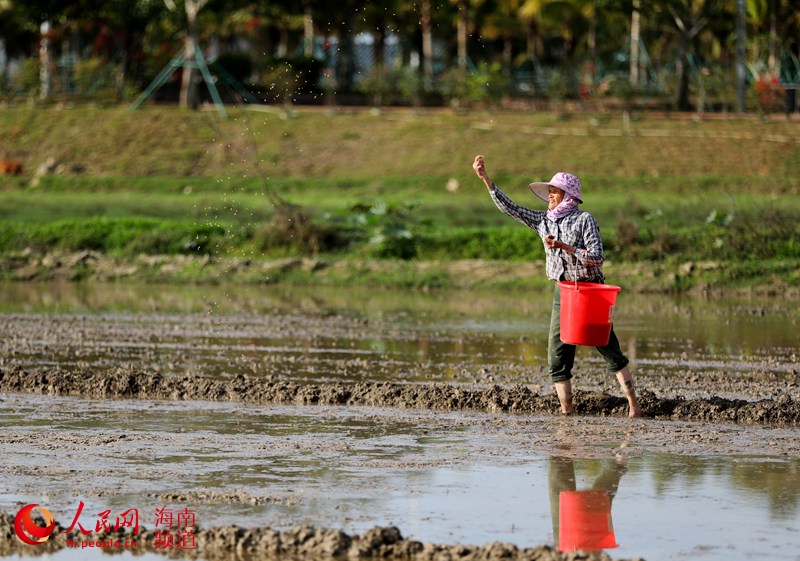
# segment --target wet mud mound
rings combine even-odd
[[[349,535],[341,531],[310,526],[303,526],[283,531],[266,528],[247,529],[235,526],[196,530],[194,549],[154,549],[157,531],[140,528],[137,535],[120,531],[86,535],[78,533],[62,534],[64,527],[57,523],[54,533],[44,544],[37,546],[25,545],[15,537],[13,516],[0,511],[0,556],[19,555],[46,555],[67,548],[67,538],[74,542],[137,541],[135,551],[159,552],[172,558],[196,559],[201,558],[212,561],[262,559],[298,560],[307,559],[321,560],[372,559],[420,561],[442,561],[456,559],[467,561],[559,561],[584,559],[610,561],[611,557],[602,552],[565,554],[545,545],[529,548],[520,548],[512,544],[494,543],[482,546],[430,544],[404,538],[397,527],[376,527],[359,535]]]
[[[556,395],[540,395],[526,386],[500,386],[480,387],[451,384],[402,384],[383,382],[304,384],[282,381],[271,381],[239,375],[229,380],[215,380],[198,376],[163,376],[157,373],[135,372],[123,367],[110,372],[65,371],[59,368],[37,368],[30,371],[14,367],[0,371],[0,392],[28,393],[86,398],[209,401],[230,401],[257,404],[366,406],[461,411],[503,412],[526,414],[558,414],[559,408]],[[800,424],[800,404],[786,394],[778,398],[753,401],[715,397],[692,399],[677,397],[659,397],[649,391],[642,391],[639,399],[646,417],[692,421],[787,424]],[[623,398],[599,392],[577,391],[574,396],[578,414],[607,416],[627,414],[627,403]]]

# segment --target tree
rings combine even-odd
[[[196,109],[199,105],[196,62],[196,54],[200,52],[199,41],[198,15],[201,9],[207,4],[208,0],[183,0],[183,11],[186,17],[186,34],[184,38],[184,64],[182,76],[180,95],[180,107],[185,108]],[[164,0],[167,7],[174,12],[178,12],[179,7],[174,0]]]
[[[505,74],[510,75],[513,68],[513,48],[514,40],[522,31],[522,20],[519,13],[523,0],[497,0],[497,7],[487,17],[481,34],[490,39],[498,38],[502,40],[502,66]]]
[[[422,62],[425,88],[431,87],[433,81],[433,43],[431,0],[422,0],[420,15],[420,25],[422,41]]]
[[[352,91],[355,72],[355,62],[353,50],[355,30],[354,25],[358,23],[358,18],[363,4],[358,0],[342,0],[336,3],[322,2],[318,5],[320,27],[337,37],[337,47],[334,70],[336,89],[339,93]]]
[[[0,44],[8,57],[31,54],[31,50],[35,44],[39,29],[38,23],[30,10],[30,5],[26,2],[8,0],[4,2],[0,0]]]
[[[677,38],[676,67],[676,107],[680,110],[690,110],[689,93],[690,62],[689,58],[696,53],[695,40],[709,22],[708,12],[713,6],[714,0],[666,0],[656,4],[655,9],[661,20],[671,34]]]

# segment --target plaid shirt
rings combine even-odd
[[[605,282],[601,267],[604,261],[604,253],[598,225],[593,216],[587,212],[579,211],[566,216],[555,222],[546,217],[546,211],[536,211],[520,206],[514,202],[494,184],[490,194],[497,207],[504,213],[537,232],[543,240],[549,234],[553,234],[555,238],[575,248],[574,255],[559,249],[546,250],[546,271],[548,279],[555,280],[598,282]]]

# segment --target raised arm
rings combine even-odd
[[[545,215],[545,211],[535,211],[522,206],[515,203],[492,182],[486,171],[484,158],[481,154],[474,158],[473,168],[477,175],[484,183],[489,191],[491,197],[500,211],[532,229],[537,230],[538,226],[542,221]]]
[[[474,160],[473,164],[473,168],[476,173],[490,191],[494,188],[493,182],[489,178],[485,168],[485,163],[483,155],[477,155]]]

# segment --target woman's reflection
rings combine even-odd
[[[617,547],[611,515],[611,503],[616,493],[621,477],[627,470],[625,458],[621,456],[604,462],[603,470],[590,489],[577,490],[574,464],[572,459],[555,456],[550,458],[548,469],[548,480],[554,539],[558,550],[565,552],[572,552],[577,550],[594,551]]]

